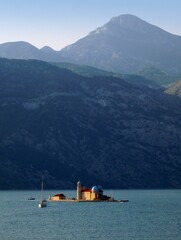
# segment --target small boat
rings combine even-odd
[[[33,197],[29,197],[28,200],[35,200],[35,198]]]
[[[38,205],[39,208],[42,208],[47,206],[47,200],[43,198],[43,177],[42,175],[42,179],[41,190],[41,194],[40,201]]]
[[[44,199],[39,203],[38,207],[41,208],[48,206],[47,205],[47,201],[48,200]]]

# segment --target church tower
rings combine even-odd
[[[81,185],[81,183],[79,180],[77,183],[77,199],[78,201],[82,199]]]

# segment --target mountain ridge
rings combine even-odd
[[[141,70],[139,69],[150,65],[165,69],[169,67],[173,72],[170,59],[171,55],[170,52],[174,52],[172,58],[174,59],[174,55],[180,59],[181,37],[171,34],[132,15],[123,15],[114,18],[106,24],[94,31],[89,35],[85,37],[73,44],[62,50],[62,58],[68,61],[75,62],[79,64],[83,63],[92,66],[99,66],[99,68],[118,72],[135,72]],[[181,66],[176,63],[178,63],[175,59],[172,66],[175,67],[178,65],[180,70]],[[180,48],[174,51],[175,46]],[[164,60],[166,65],[163,67]],[[101,58],[102,54],[103,61]],[[173,49],[168,50],[169,48]]]
[[[80,179],[88,185],[100,184],[106,188],[181,188],[181,164],[180,160],[181,152],[180,142],[181,138],[180,110],[181,106],[180,98],[166,94],[160,89],[156,90],[145,87],[134,86],[120,79],[109,76],[90,77],[86,78],[65,69],[61,69],[48,63],[35,60],[16,60],[0,59],[0,116],[0,189],[39,189],[39,180],[43,174],[46,184],[46,188],[74,188],[76,182]]]
[[[66,62],[77,64],[83,64],[109,71],[120,73],[132,73],[136,74],[148,67],[155,68],[165,71],[169,74],[181,74],[181,36],[175,35],[168,32],[137,17],[129,14],[114,17],[102,26],[91,32],[85,37],[59,51],[56,51],[48,47],[44,47],[40,49],[35,49],[28,55],[23,47],[17,53],[17,47],[15,42],[11,44],[16,50],[14,56],[12,51],[8,50],[7,45],[0,44],[0,56],[8,58],[32,59],[32,58],[45,61]]]

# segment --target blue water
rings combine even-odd
[[[72,240],[81,239],[85,240],[90,239],[139,240],[181,240],[181,190],[105,190],[104,194],[114,197],[116,199],[129,199],[130,203],[66,203],[48,202],[48,206],[42,209],[38,208],[39,191],[0,191],[0,239],[5,240],[41,240],[45,239],[50,240]],[[76,197],[76,191],[51,191],[49,190],[44,192],[45,197],[61,192],[68,197]],[[28,201],[27,199],[32,196],[35,197],[36,201]]]

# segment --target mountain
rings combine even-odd
[[[43,60],[49,62],[67,62],[75,64],[86,65],[112,72],[124,74],[137,74],[147,78],[147,76],[143,75],[148,73],[150,82],[154,80],[157,84],[167,84],[179,80],[181,76],[181,36],[177,36],[169,33],[156,26],[148,23],[133,15],[126,14],[113,18],[106,24],[93,31],[85,37],[59,51],[55,51],[47,46],[39,49],[26,42],[16,42],[0,44],[0,57],[15,59],[34,59]],[[155,75],[155,70],[153,71],[154,68],[159,73]]]
[[[147,68],[142,69],[144,70],[139,71],[137,75],[139,76],[143,76],[141,77],[146,78],[147,82],[149,83],[148,79],[149,80],[157,84],[158,85],[166,87],[180,80],[181,78],[181,73],[179,74],[175,74],[168,72],[164,70],[164,71],[154,67],[149,67]]]
[[[4,58],[13,59],[33,59],[49,61],[54,61],[58,59],[57,56],[58,55],[56,51],[55,51],[49,47],[47,47],[47,46],[41,49],[39,49],[29,43],[23,41],[20,41],[16,42],[9,42],[1,44],[0,45],[0,57]]]
[[[166,76],[164,75],[159,74],[159,78],[158,85],[155,81],[151,80],[150,74],[147,79],[147,72],[141,72],[140,75],[132,74],[124,74],[107,71],[103,70],[93,67],[86,65],[81,65],[69,63],[59,62],[58,63],[54,62],[53,65],[70,70],[75,73],[85,77],[104,76],[109,76],[116,77],[122,79],[126,80],[125,81],[130,83],[134,85],[145,86],[147,86],[153,88],[160,88],[161,80],[160,82],[161,76]],[[168,81],[172,79],[173,75],[171,78],[171,75],[169,79],[168,77]]]
[[[92,32],[87,36],[81,39],[75,43],[63,49],[60,53],[64,61],[80,64],[85,64],[114,72],[129,73],[136,73],[150,66],[173,73],[181,73],[181,37],[169,33],[157,27],[146,22],[135,16],[127,14],[112,18],[108,23]]]
[[[51,54],[55,53],[55,50],[48,46],[45,46],[39,50],[43,51],[41,52],[48,53],[53,53]]]
[[[40,52],[39,49],[28,43],[23,41],[18,41],[20,42],[9,42],[1,44],[0,45],[0,56],[3,57],[13,59],[13,58],[22,59],[27,59],[31,58],[38,59],[43,57]]]
[[[160,90],[156,90],[145,87],[134,86],[118,78],[110,76],[83,77],[70,71],[45,62],[33,60],[16,60],[0,59],[0,172],[0,189],[32,189],[39,188],[39,182],[43,174],[46,188],[74,188],[78,179],[88,185],[101,184],[105,188],[181,188],[181,163],[180,159],[181,153],[181,126],[180,122],[181,116],[180,110],[181,106],[180,98],[165,93]]]

